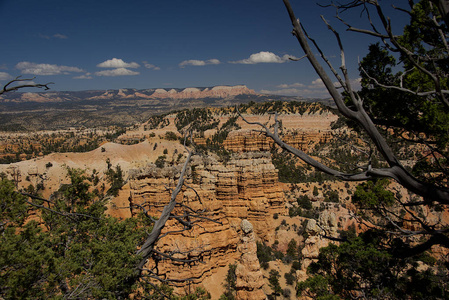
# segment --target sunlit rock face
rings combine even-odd
[[[236,299],[241,300],[261,300],[266,299],[266,296],[262,289],[264,284],[264,280],[257,255],[257,247],[252,224],[244,218],[241,223],[241,235],[240,242],[238,246],[238,251],[241,255],[238,261],[236,269]]]
[[[175,253],[176,258],[192,261],[187,263],[162,260],[158,262],[159,272],[172,279],[192,278],[194,284],[199,284],[214,273],[217,268],[224,267],[238,259],[243,254],[237,250],[242,241],[240,225],[244,218],[253,224],[251,231],[253,243],[252,248],[256,247],[254,233],[262,240],[268,240],[274,229],[271,223],[274,213],[286,213],[283,201],[283,192],[278,182],[277,171],[271,161],[270,154],[262,152],[249,152],[234,155],[225,165],[216,155],[202,156],[193,156],[187,174],[187,186],[178,196],[177,201],[197,211],[204,211],[200,218],[191,217],[190,221],[197,221],[193,229],[182,231],[183,227],[174,220],[169,220],[163,232],[173,232],[163,237],[157,244],[157,250],[166,253]],[[154,216],[160,215],[161,210],[170,200],[171,192],[170,188],[174,188],[179,177],[181,165],[168,166],[160,168],[148,163],[147,167],[129,170],[129,196],[128,201],[132,204],[144,207]],[[188,209],[181,207],[175,210],[178,215],[183,214]],[[128,214],[136,216],[138,208],[128,210]],[[258,263],[254,248],[254,258]],[[150,265],[155,263],[150,260]]]
[[[255,91],[246,87],[245,85],[239,85],[235,86],[216,86],[212,88],[206,88],[202,89],[198,88],[187,88],[177,91],[173,89],[157,89],[150,95],[148,95],[148,98],[158,99],[160,98],[183,99],[190,99],[213,98],[225,98],[240,95],[254,95]]]

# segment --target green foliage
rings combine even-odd
[[[113,168],[109,168],[106,173],[106,176],[107,180],[111,185],[110,189],[105,193],[108,195],[117,196],[119,192],[119,191],[125,183],[123,177],[123,173],[121,168],[118,164],[115,169],[115,171]]]
[[[273,253],[272,249],[268,246],[261,242],[257,241],[257,256],[259,261],[262,268],[266,270],[266,268],[267,270],[269,265],[268,262],[273,260]]]
[[[167,114],[161,114],[163,115],[159,115],[151,116],[147,122],[144,129],[147,130],[151,130],[159,128],[163,128],[168,125],[169,125],[169,120],[166,118]],[[155,135],[156,134],[152,133],[151,132],[150,137],[154,137]]]
[[[221,295],[220,299],[225,300],[233,300],[235,299],[236,287],[236,281],[237,279],[236,274],[236,270],[237,264],[229,264],[229,268],[224,283],[225,291],[223,295]]]
[[[295,283],[295,279],[296,279],[294,274],[291,272],[283,274],[285,279],[286,279],[286,283],[289,285],[293,285]]]
[[[339,233],[341,239],[344,240],[350,240],[354,239],[357,235],[356,229],[354,224],[351,224],[348,228],[347,230],[340,230]]]
[[[297,288],[298,295],[305,294],[318,299],[346,299],[357,293],[362,293],[366,299],[404,299],[405,294],[409,299],[427,299],[444,298],[448,291],[447,274],[439,278],[433,270],[419,271],[416,262],[417,258],[404,258],[396,255],[399,248],[404,247],[403,243],[397,240],[388,240],[383,232],[370,230],[357,237],[351,239],[338,246],[332,244],[320,250],[318,261],[310,265],[308,271],[311,276],[305,281],[298,283]]]
[[[310,277],[305,281],[299,282],[296,287],[297,291],[297,295],[300,296],[306,291],[308,295],[313,295],[313,298],[319,300],[337,300],[341,299],[338,296],[331,294],[330,286],[329,282],[326,277],[319,275],[315,275],[317,276]]]
[[[318,208],[314,208],[310,199],[307,195],[302,195],[297,198],[297,202],[298,206],[289,208],[289,215],[292,217],[296,216],[300,216],[311,219],[317,219],[319,214],[319,212]]]
[[[262,115],[271,112],[298,114],[303,115],[305,112],[314,113],[318,111],[325,112],[331,110],[330,108],[314,101],[313,103],[307,102],[291,101],[287,102],[277,101],[272,101],[260,103],[256,103],[252,101],[246,104],[241,104],[239,107],[239,111],[242,113],[247,113],[258,114]]]
[[[306,209],[311,209],[313,208],[312,203],[307,195],[302,195],[297,198],[297,202],[300,207]]]
[[[219,125],[219,120],[216,120],[213,116],[212,112],[208,109],[202,108],[195,108],[190,110],[186,109],[178,112],[175,119],[175,124],[178,130],[179,131],[185,127],[190,124],[191,128],[200,132],[203,132],[209,129],[215,128]]]
[[[163,156],[159,156],[156,160],[155,163],[156,167],[160,168],[164,168],[166,161],[166,157],[165,155],[161,155]]]
[[[436,5],[431,5],[431,1],[417,1],[411,11],[409,24],[405,26],[403,34],[397,38],[398,42],[411,53],[423,58],[433,57],[429,59],[418,60],[420,67],[428,71],[427,73],[414,66],[410,59],[405,54],[399,57],[401,64],[397,65],[396,60],[385,47],[376,44],[369,46],[369,53],[361,62],[361,66],[365,71],[360,72],[362,79],[362,90],[360,94],[364,100],[366,110],[375,123],[388,127],[390,133],[395,137],[400,138],[407,137],[408,142],[429,145],[427,153],[419,153],[420,165],[415,166],[414,173],[419,179],[438,185],[447,182],[448,157],[449,129],[449,109],[437,93],[432,93],[422,96],[376,85],[369,77],[375,78],[379,82],[385,86],[399,86],[404,89],[423,93],[437,90],[436,83],[429,73],[439,77],[438,83],[440,90],[447,90],[449,86],[448,74],[449,64],[446,42],[441,36],[447,35],[447,25],[443,22]],[[399,69],[404,71],[393,72]],[[386,99],[395,99],[387,102]]]
[[[279,282],[280,275],[278,271],[271,269],[269,273],[269,277],[268,279],[270,288],[272,289],[274,294],[279,296],[282,291],[282,289]]]
[[[292,259],[297,257],[298,255],[298,246],[297,242],[293,239],[292,238],[288,244],[288,247],[286,255],[292,258]]]
[[[231,116],[221,127],[217,132],[206,140],[206,144],[208,149],[218,154],[225,162],[229,160],[230,153],[223,148],[223,143],[226,139],[230,131],[241,128],[236,122],[239,116]]]
[[[280,182],[293,183],[299,183],[305,181],[305,177],[304,168],[297,165],[298,160],[291,154],[287,152],[278,152],[277,148],[273,148],[271,152],[273,166],[274,165],[278,171],[278,177]]]
[[[278,259],[283,259],[285,255],[281,252],[276,250],[279,241],[275,240],[275,241],[272,247],[269,246],[262,242],[257,241],[256,243],[257,247],[257,256],[259,261],[262,268],[266,270],[269,266],[269,262]]]
[[[53,198],[51,204],[33,199],[35,206],[26,206],[25,198],[13,190],[13,184],[5,180],[0,181],[1,204],[2,210],[0,223],[5,225],[0,236],[0,296],[6,299],[58,299],[71,297],[81,299],[110,299],[127,298],[130,293],[136,290],[135,267],[139,258],[134,254],[137,245],[141,243],[146,235],[144,228],[138,219],[132,218],[121,221],[105,215],[105,200],[96,198],[89,190],[90,186],[83,171],[69,168],[68,173],[71,181],[70,185],[64,185]],[[40,223],[34,220],[23,221],[31,213],[41,215]],[[42,209],[42,205],[48,207],[48,209]],[[9,206],[14,202],[14,207]]]
[[[385,189],[389,184],[389,179],[384,178],[373,181],[368,181],[361,184],[357,186],[353,196],[352,197],[352,202],[364,208],[368,209],[372,209],[381,206],[385,206],[387,207],[393,205],[395,201],[394,193]]]
[[[192,293],[185,296],[179,297],[173,297],[174,300],[204,300],[211,299],[211,296],[209,292],[208,292],[204,289],[205,288],[197,287],[195,291]]]
[[[325,198],[325,202],[331,202],[338,203],[339,201],[339,195],[338,191],[334,190],[329,190],[324,193]]]
[[[21,226],[29,215],[27,209],[26,198],[17,192],[15,191],[15,187],[13,182],[3,178],[0,181],[0,234],[7,228],[14,226]]]
[[[169,141],[174,141],[178,140],[178,136],[173,132],[171,131],[167,131],[164,136],[165,139]]]
[[[429,137],[434,137],[441,148],[447,145],[448,139],[446,132],[449,128],[449,111],[436,101],[429,101],[425,97],[421,97],[401,92],[397,90],[371,86],[366,75],[362,71],[362,94],[371,116],[377,124],[388,125],[401,129],[405,129],[416,135],[424,133]],[[402,76],[402,82],[403,86],[412,90],[420,89],[422,91],[432,89],[431,79],[428,76],[415,69],[405,74],[401,72],[393,74],[392,69],[395,65],[395,60],[386,50],[381,48],[378,43],[370,46],[368,55],[362,60],[361,65],[371,77],[375,78],[380,82],[386,85],[398,85],[399,77]],[[395,99],[395,101],[384,101],[384,99]],[[402,132],[398,129],[397,133]],[[447,81],[443,84],[447,85]]]

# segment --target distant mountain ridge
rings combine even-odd
[[[25,102],[54,103],[78,101],[101,100],[134,100],[179,99],[193,99],[216,98],[226,99],[241,95],[257,95],[255,91],[243,85],[229,86],[222,86],[206,87],[172,88],[136,89],[100,90],[74,91],[54,91],[40,92],[10,93],[0,96],[0,102],[5,103],[11,102],[20,103]]]
[[[147,120],[152,115],[168,113],[172,111],[203,107],[223,107],[252,102],[283,101],[295,101],[320,102],[328,105],[328,100],[320,99],[305,99],[301,97],[296,97],[276,95],[259,94],[244,85],[228,86],[221,85],[212,87],[133,89],[69,91],[21,92],[6,93],[0,96],[0,131],[59,129],[65,129],[70,127],[81,128],[90,128],[104,126],[130,126]]]

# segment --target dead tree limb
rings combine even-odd
[[[309,62],[318,74],[335,103],[339,111],[346,117],[358,123],[369,137],[388,165],[388,168],[373,168],[370,166],[362,172],[355,174],[345,174],[329,167],[317,161],[302,151],[287,144],[279,137],[276,123],[274,132],[271,132],[265,125],[255,122],[247,123],[261,125],[262,132],[272,139],[282,148],[290,152],[298,157],[308,164],[313,166],[319,170],[331,175],[335,176],[343,180],[352,181],[366,180],[379,177],[386,177],[394,179],[403,186],[414,193],[423,197],[430,202],[435,201],[442,204],[449,204],[449,190],[445,188],[436,186],[419,180],[410,173],[401,163],[366,111],[363,106],[363,101],[357,93],[352,90],[346,70],[344,58],[344,50],[337,34],[331,27],[331,29],[336,36],[341,51],[342,63],[341,69],[344,78],[338,78],[354,106],[350,108],[346,103],[343,97],[331,78],[318,60],[309,44],[307,36],[299,19],[297,19],[291,6],[289,0],[283,0],[293,26],[293,34],[297,39]],[[385,28],[388,28],[388,22],[380,11],[379,13],[384,23]],[[390,33],[390,40],[394,38]],[[437,89],[437,92],[441,93],[441,89]]]
[[[188,150],[188,155],[181,171],[180,177],[175,189],[172,193],[169,203],[165,206],[159,219],[155,223],[151,232],[142,246],[136,253],[142,257],[136,269],[140,272],[139,276],[147,260],[153,252],[156,243],[160,238],[161,233],[171,215],[172,212],[177,204],[176,198],[181,191],[184,184],[186,171],[192,155],[192,150]]]
[[[35,79],[35,77],[27,79],[23,78],[22,79],[20,75],[14,79],[10,81],[5,85],[4,86],[2,90],[0,90],[0,95],[5,93],[8,92],[16,91],[20,89],[27,88],[42,88],[45,90],[51,89],[47,85],[54,84],[53,82],[45,83],[47,84],[30,83],[31,81]],[[27,82],[29,83],[14,85],[16,86],[10,86],[15,83],[19,83],[21,82]]]

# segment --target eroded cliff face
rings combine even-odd
[[[175,89],[156,89],[154,93],[148,97],[150,98],[155,99],[162,99],[166,98],[177,99],[189,99],[212,98],[225,98],[238,95],[246,94],[253,95],[255,94],[254,90],[249,89],[243,85],[236,86],[214,86],[216,87],[202,89],[198,88],[187,88],[180,91],[176,91]]]
[[[166,89],[160,88],[148,90],[140,90],[140,91],[129,89],[123,89],[116,91],[105,91],[103,94],[89,98],[91,100],[120,98],[127,99],[191,99],[214,98],[226,98],[241,95],[256,95],[255,91],[246,87],[245,85],[239,85],[235,86],[217,86],[209,88],[198,88],[192,87],[181,89]]]
[[[223,146],[226,150],[234,152],[269,151],[274,143],[272,139],[255,131],[247,130],[239,130],[237,131],[230,132],[226,140],[224,141]],[[283,136],[283,141],[292,146],[306,152],[314,145],[317,143],[325,143],[331,139],[330,129],[325,131],[312,131],[297,133],[288,133]]]
[[[82,91],[81,93],[73,92],[56,92],[34,93],[20,93],[17,95],[4,95],[0,96],[0,100],[6,102],[63,102],[72,100],[100,100],[123,99],[190,99],[213,98],[226,98],[241,95],[256,95],[255,91],[243,85],[237,85],[235,86],[220,86],[201,88],[190,87],[182,89],[161,89],[163,88],[141,90],[131,89],[124,89],[100,91]]]
[[[257,255],[257,247],[252,224],[245,219],[241,223],[242,234],[238,248],[241,255],[236,266],[236,299],[245,300],[263,300],[267,298],[262,288],[264,284],[263,274],[262,273]]]
[[[249,152],[236,154],[225,164],[214,154],[206,156],[193,156],[187,176],[187,187],[179,195],[177,201],[195,210],[200,218],[190,217],[196,226],[187,230],[173,219],[168,222],[163,233],[172,232],[164,237],[157,243],[157,251],[174,254],[180,261],[175,262],[162,259],[158,264],[159,272],[171,279],[179,280],[190,278],[195,286],[216,272],[218,268],[225,267],[242,256],[237,250],[241,237],[239,236],[241,220],[246,219],[253,224],[254,232],[259,239],[268,241],[275,231],[272,222],[274,213],[286,214],[282,189],[278,182],[277,171],[271,161],[270,154],[266,152]],[[126,203],[118,203],[110,209],[111,214],[128,217],[139,213],[137,206],[143,207],[149,211],[150,215],[158,216],[163,207],[170,201],[171,189],[176,185],[180,171],[181,165],[160,168],[148,163],[147,167],[129,170],[129,185],[120,193],[128,195],[128,201],[135,208],[131,210],[124,208]],[[181,215],[187,211],[187,207],[180,207],[176,209],[176,215]],[[156,262],[150,260],[149,267]]]

